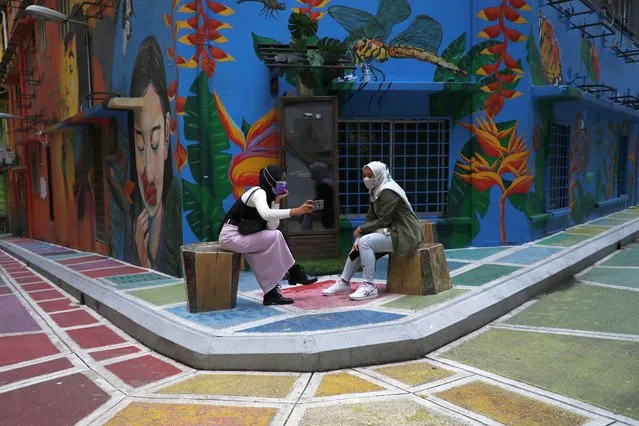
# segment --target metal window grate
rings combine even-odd
[[[621,141],[620,145],[619,154],[618,184],[618,196],[627,195],[627,180],[628,158],[628,136],[624,136]]]
[[[569,204],[569,160],[570,138],[570,126],[557,123],[551,123],[551,130],[549,151],[549,155],[548,159],[549,163],[548,172],[549,174],[547,192],[547,210],[550,211],[560,209],[568,208]]]
[[[362,215],[367,213],[369,202],[368,194],[362,184],[361,168],[370,161],[382,161],[389,165],[393,177],[405,191],[417,214],[444,214],[447,202],[449,161],[449,139],[450,125],[448,120],[434,119],[415,121],[340,121],[338,125],[338,137],[341,213],[348,215]]]

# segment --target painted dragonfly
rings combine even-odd
[[[469,74],[452,63],[442,58],[437,54],[442,41],[442,25],[431,17],[424,15],[417,15],[409,27],[387,43],[385,41],[392,33],[393,26],[405,21],[411,16],[411,8],[408,0],[379,0],[378,10],[375,16],[365,11],[345,6],[335,6],[328,8],[328,13],[350,34],[345,42],[350,46],[358,66],[366,74],[366,70],[370,69],[375,81],[379,81],[378,74],[382,76],[382,85],[386,78],[382,70],[372,65],[373,62],[382,63],[392,59],[414,59],[430,63],[445,68],[459,75],[465,76]],[[367,82],[363,82],[359,90],[363,89]]]

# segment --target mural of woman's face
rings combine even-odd
[[[79,94],[78,83],[77,60],[76,40],[74,36],[65,48],[65,53],[63,56],[61,78],[62,98],[62,109],[66,119],[78,112],[78,98]]]
[[[160,97],[150,83],[145,94],[143,108],[135,113],[134,121],[135,131],[135,156],[138,184],[145,208],[150,217],[155,217],[162,203],[161,199],[163,191],[164,163],[170,153],[169,136],[166,131],[169,127],[170,115],[162,113]]]

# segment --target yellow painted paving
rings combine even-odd
[[[201,374],[178,383],[169,386],[158,391],[157,393],[172,394],[189,394],[212,395],[238,396],[255,397],[278,398],[284,398],[289,395],[300,375],[279,375],[257,374]]]
[[[382,387],[353,375],[345,372],[334,374],[328,374],[324,376],[315,394],[316,397],[324,397],[345,394],[350,394],[374,392],[384,390]]]
[[[135,402],[130,404],[106,424],[110,426],[142,426],[146,425],[163,426],[215,425],[236,426],[265,426],[269,424],[277,412],[276,408],[246,407],[220,406],[206,405],[167,404],[145,403]]]
[[[362,403],[350,403],[342,402],[330,407],[318,407],[307,410],[300,425],[327,426],[345,425],[352,426],[411,426],[426,425],[445,426],[466,424],[457,420],[432,411],[408,398],[389,400],[378,400]]]
[[[473,382],[437,393],[436,396],[449,402],[480,414],[507,425],[528,426],[538,425],[543,426],[574,426],[581,425],[587,422],[587,418],[548,404],[541,401],[512,392],[500,387],[480,381]]]
[[[374,371],[411,386],[418,386],[454,375],[455,373],[451,371],[437,367],[428,362],[420,361],[421,362],[410,363],[387,367],[375,368]]]

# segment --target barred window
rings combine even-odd
[[[369,202],[369,196],[362,183],[362,167],[370,161],[381,161],[389,165],[393,177],[404,190],[417,214],[445,215],[448,189],[450,122],[444,119],[428,119],[430,120],[374,121],[360,121],[356,120],[342,121],[338,122],[338,140],[341,214],[350,215],[362,215],[367,213]]]
[[[568,208],[569,200],[569,158],[570,136],[570,126],[557,123],[551,123],[551,128],[548,163],[549,178],[547,182],[547,210],[549,211]]]

